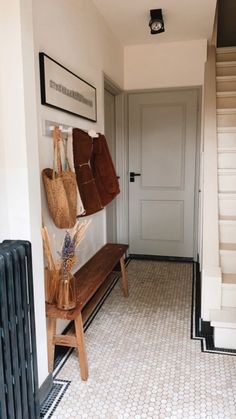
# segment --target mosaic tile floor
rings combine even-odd
[[[130,286],[130,299],[124,299],[117,284],[85,334],[89,363],[89,378],[87,382],[81,382],[77,357],[74,351],[58,375],[56,379],[72,381],[60,403],[51,417],[55,419],[69,418],[108,419],[121,419],[125,418],[136,419],[146,418],[153,419],[181,418],[230,419],[236,418],[236,357],[227,355],[218,355],[201,352],[199,341],[190,339],[190,331],[192,279],[192,264],[151,261],[136,261],[132,260],[127,268]]]

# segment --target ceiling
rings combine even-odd
[[[143,44],[180,41],[186,41],[196,39],[211,39],[216,4],[216,0],[92,0],[109,25],[113,32],[123,45]],[[150,35],[148,24],[150,17],[150,9],[157,9],[162,8],[165,25],[165,32],[157,35]]]

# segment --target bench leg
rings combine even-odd
[[[56,332],[56,319],[54,318],[48,318],[48,366],[49,372],[52,372],[53,370],[54,360],[54,356],[55,348],[54,339]]]
[[[80,373],[82,380],[87,380],[88,376],[88,367],[87,356],[84,339],[84,335],[82,317],[80,312],[80,315],[74,320],[75,326],[76,337],[78,353],[79,355],[80,369]]]
[[[121,272],[122,273],[121,280],[121,284],[123,292],[124,297],[128,297],[129,295],[128,285],[128,281],[125,266],[124,259],[123,255],[120,260]]]

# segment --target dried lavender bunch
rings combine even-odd
[[[75,251],[78,245],[80,244],[84,237],[86,231],[90,223],[90,220],[89,222],[85,221],[79,227],[79,223],[76,223],[76,225],[72,231],[71,234],[67,230],[63,241],[62,249],[60,254],[62,275],[67,275],[71,270],[71,269],[76,262]]]
[[[65,275],[70,271],[72,267],[75,262],[75,236],[71,236],[68,230],[66,232],[63,243],[61,255],[62,265],[61,263],[62,274]]]

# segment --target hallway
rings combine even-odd
[[[77,357],[74,351],[54,379],[61,391],[58,397],[62,399],[57,406],[57,399],[47,405],[42,417],[58,419],[71,418],[107,419],[140,418],[160,419],[173,418],[199,418],[232,419],[236,417],[236,376],[235,372],[236,360],[235,356],[212,354],[201,352],[200,341],[190,339],[191,325],[192,264],[137,260],[131,260],[127,268],[130,287],[130,298],[123,299],[118,283],[114,288],[85,334],[89,361],[89,378],[87,382],[81,382]]]

